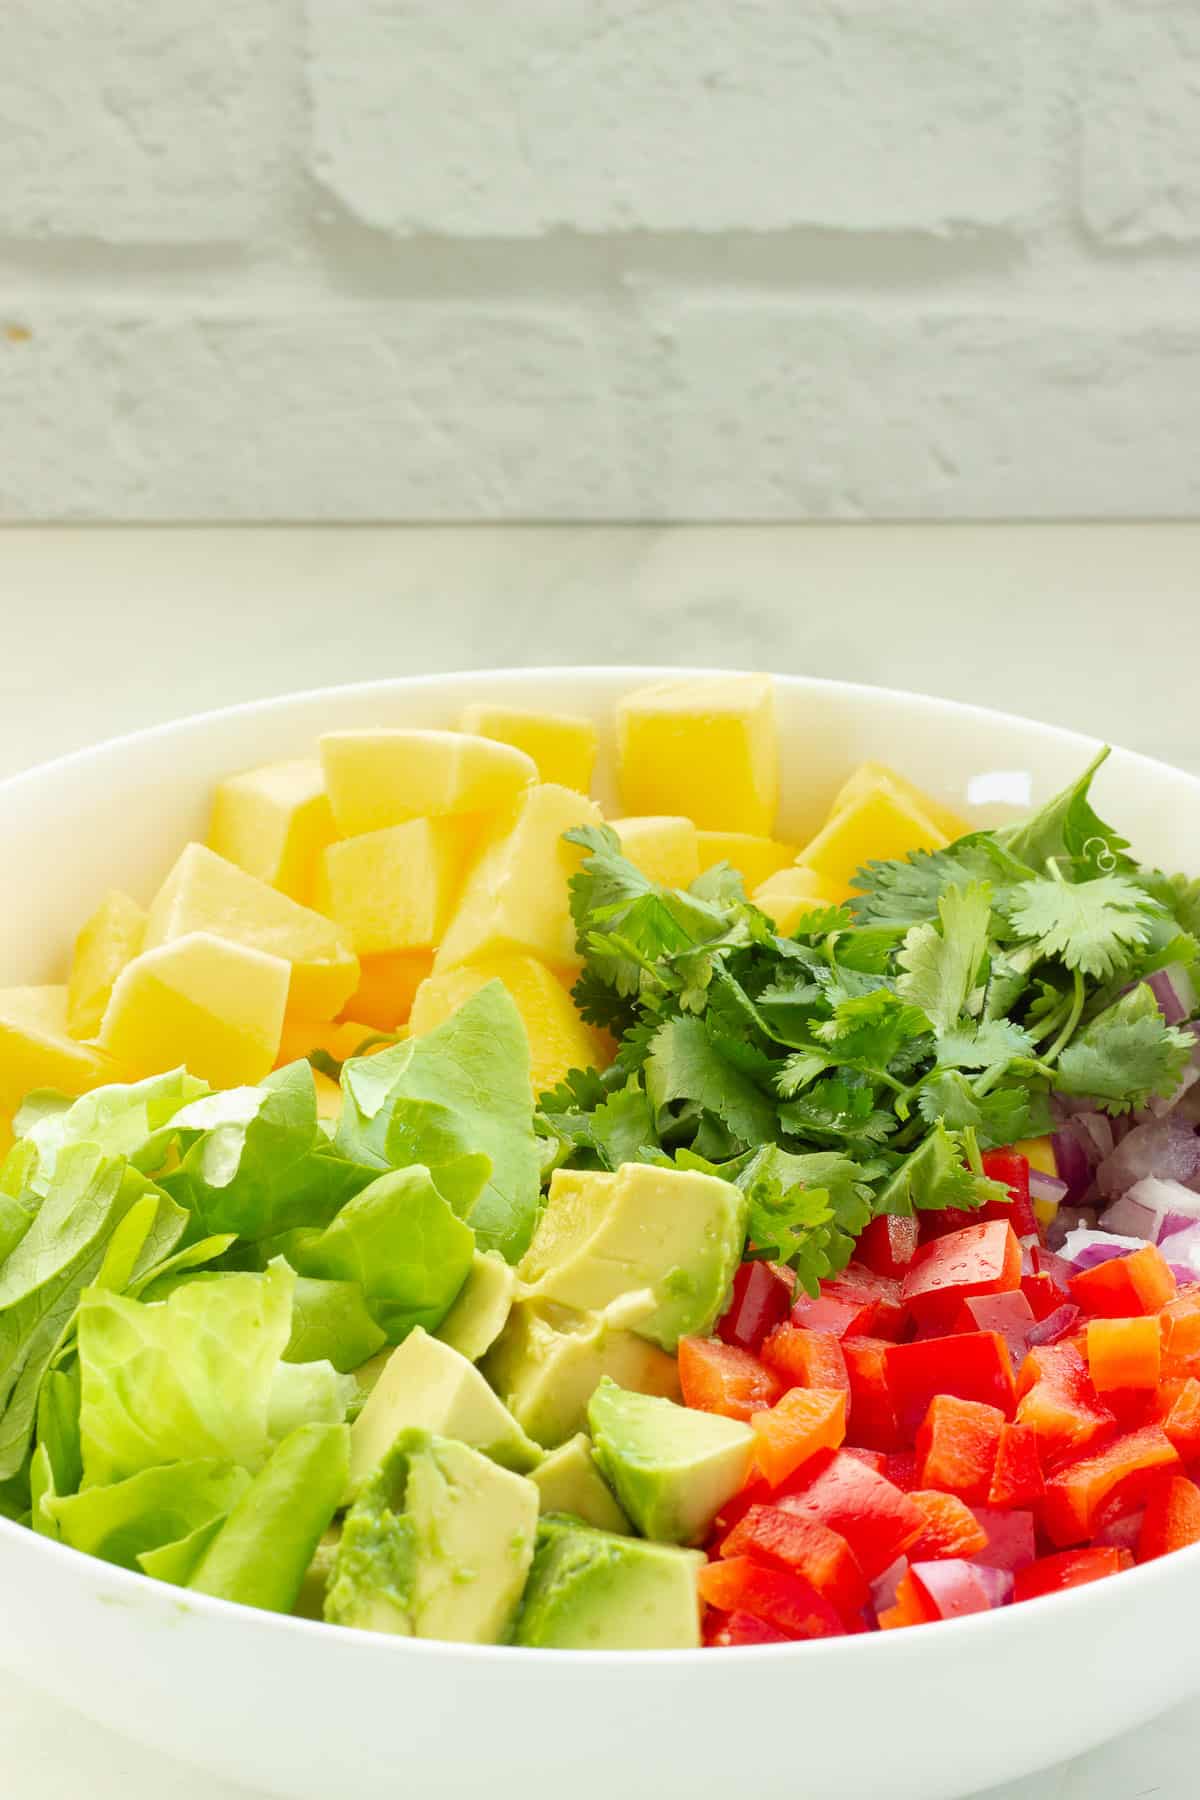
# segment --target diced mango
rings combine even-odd
[[[112,889],[86,923],[76,938],[67,994],[67,1028],[74,1038],[89,1039],[96,1037],[115,980],[120,971],[142,948],[147,914],[128,894]]]
[[[778,796],[779,761],[773,684],[767,675],[673,678],[630,693],[617,709],[620,790],[627,813],[684,815],[706,830],[769,834],[774,822]]]
[[[358,987],[347,1003],[345,1013],[381,1032],[391,1032],[407,1021],[418,987],[432,972],[434,959],[432,950],[414,950],[363,957],[360,961],[360,978]]]
[[[584,1023],[563,983],[542,963],[525,954],[497,955],[431,976],[417,992],[410,1020],[410,1032],[421,1036],[448,1018],[472,995],[494,978],[503,983],[521,1016],[529,1040],[534,1096],[557,1084],[571,1068],[595,1067],[603,1059],[598,1038]]]
[[[1011,1146],[1012,1151],[1025,1156],[1032,1169],[1049,1176],[1057,1178],[1058,1174],[1057,1162],[1051,1137],[1046,1136],[1014,1142]]]
[[[771,919],[778,935],[792,936],[806,915],[840,903],[845,892],[824,881],[809,869],[794,866],[775,872],[750,895],[754,904]]]
[[[216,1087],[258,1083],[273,1068],[280,1042],[291,972],[286,959],[212,933],[196,931],[142,952],[118,976],[101,1028],[100,1042],[131,1075],[144,1077],[183,1065],[192,1073]]]
[[[109,1057],[94,1047],[77,1042],[67,1031],[67,988],[63,986],[33,986],[0,990],[0,1113],[14,1114],[27,1094],[39,1088],[53,1088],[72,1095],[80,1095],[93,1087],[123,1078]]]
[[[319,854],[336,836],[320,760],[314,757],[270,764],[229,777],[215,791],[207,844],[216,854],[305,905],[311,904],[312,883]]]
[[[314,1083],[316,1090],[318,1118],[336,1123],[340,1120],[343,1102],[342,1090],[339,1084],[320,1071],[314,1071]]]
[[[144,945],[149,950],[197,932],[205,932],[285,960],[291,965],[290,1011],[297,1017],[328,1018],[340,1011],[358,983],[358,963],[342,929],[327,917],[294,901],[202,845],[188,844],[151,906]]]
[[[351,838],[423,817],[498,811],[512,805],[520,791],[538,779],[534,759],[513,746],[490,738],[451,731],[397,729],[348,731],[326,734],[319,743],[328,793],[339,835]]]
[[[305,1058],[314,1050],[322,1051],[335,1061],[342,1062],[354,1056],[362,1044],[376,1035],[374,1028],[360,1020],[345,1020],[337,1022],[285,1018],[276,1058],[276,1066],[283,1066]]]
[[[916,850],[944,849],[948,839],[927,817],[904,796],[878,786],[867,791],[829,821],[801,853],[799,865],[810,868],[844,894],[850,893],[855,875],[869,861],[903,860]]]
[[[359,955],[431,948],[440,941],[463,880],[466,867],[482,832],[478,814],[418,819],[333,843],[321,855],[316,882],[315,903],[338,923]]]
[[[974,830],[970,823],[893,769],[880,763],[868,761],[856,768],[835,797],[830,809],[831,818],[844,811],[871,791],[881,788],[904,798],[951,841]]]
[[[533,759],[540,780],[586,793],[590,790],[597,750],[597,729],[592,720],[582,717],[476,704],[466,707],[460,719],[461,731],[512,745]]]
[[[577,968],[580,964],[569,906],[568,880],[579,867],[585,852],[563,841],[563,832],[575,826],[601,824],[599,808],[578,793],[553,784],[538,784],[524,792],[507,815],[497,820],[466,880],[458,907],[435,957],[435,972],[498,954],[523,953],[548,963],[554,969]]]
[[[777,872],[794,864],[798,847],[780,842],[772,838],[747,833],[702,831],[698,834],[700,874],[721,862],[726,862],[742,874],[744,888],[748,894]]]
[[[681,817],[652,816],[624,818],[611,823],[618,835],[623,854],[647,879],[670,888],[687,888],[700,872],[698,833],[692,821]]]
[[[12,1147],[15,1141],[12,1120],[8,1114],[0,1112],[0,1159],[2,1159]]]

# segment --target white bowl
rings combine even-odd
[[[119,1571],[0,1520],[0,1654],[55,1696],[121,1733],[237,1781],[298,1800],[390,1800],[400,1792],[441,1797],[565,1792],[574,1800],[656,1800],[663,1794],[722,1800],[746,1785],[769,1800],[796,1795],[938,1800],[1012,1778],[1083,1750],[1162,1711],[1200,1687],[1189,1636],[1200,1604],[1200,1547],[1055,1598],[924,1629],[785,1647],[680,1653],[572,1653],[486,1649],[383,1638],[235,1608]],[[615,698],[631,687],[674,671],[549,669],[396,680],[243,706],[141,733],[62,760],[0,784],[0,985],[61,977],[74,929],[108,884],[148,896],[186,838],[202,833],[211,784],[230,770],[306,751],[323,728],[452,723],[465,702],[482,698],[592,713],[607,731]],[[1028,774],[1038,800],[1077,774],[1096,746],[1071,733],[944,701],[804,679],[777,682],[786,781],[781,830],[798,837],[815,825],[838,779],[864,757],[890,761],[952,803],[964,804],[970,778],[996,770]],[[1098,782],[1102,814],[1134,832],[1140,853],[1167,866],[1200,868],[1200,781],[1133,754],[1115,753]]]

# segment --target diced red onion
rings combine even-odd
[[[1080,1228],[1069,1233],[1062,1246],[1062,1253],[1065,1259],[1074,1264],[1076,1271],[1094,1267],[1101,1263],[1143,1249],[1146,1239],[1130,1235],[1117,1235],[1103,1231]]]
[[[988,1538],[987,1545],[970,1559],[975,1564],[1012,1572],[1029,1565],[1037,1556],[1035,1523],[1032,1512],[1025,1510],[1002,1510],[974,1507],[973,1512]]]
[[[876,1612],[881,1612],[890,1608],[895,1604],[898,1584],[909,1568],[909,1559],[901,1554],[871,1585],[871,1599]]]
[[[1200,1223],[1191,1222],[1182,1230],[1160,1240],[1159,1247],[1164,1259],[1177,1268],[1185,1270],[1185,1279],[1189,1282],[1195,1279],[1200,1272]]]
[[[1098,1160],[1102,1161],[1112,1154],[1115,1147],[1114,1122],[1108,1115],[1095,1111],[1077,1115],[1072,1122],[1072,1129],[1081,1135],[1086,1134],[1094,1147]]]
[[[1167,1265],[1176,1282],[1177,1286],[1189,1286],[1197,1279],[1197,1271],[1187,1265],[1169,1262]]]
[[[1182,964],[1174,963],[1147,977],[1147,982],[1168,1025],[1178,1025],[1190,1019],[1197,1006],[1196,990],[1188,969]]]
[[[1006,1340],[1014,1367],[1018,1367],[1026,1354],[1030,1333],[1036,1323],[1034,1312],[1026,1295],[1019,1288],[1008,1292],[969,1297],[965,1304],[979,1330],[999,1333]]]
[[[983,1577],[983,1567],[975,1566],[961,1558],[949,1558],[943,1560],[913,1563],[912,1576],[919,1582],[942,1619],[956,1618],[988,1610],[995,1604],[991,1596],[990,1585]]]
[[[1008,1570],[989,1565],[979,1564],[976,1569],[976,1579],[983,1583],[985,1590],[989,1595],[990,1603],[993,1608],[1006,1604],[1011,1600],[1015,1583],[1014,1574]]]
[[[1200,1082],[1200,1066],[1193,1060],[1185,1069],[1175,1090],[1167,1097],[1153,1096],[1148,1102],[1146,1112],[1153,1118],[1161,1118],[1175,1113],[1187,1096]]]
[[[1100,1217],[1099,1229],[1127,1238],[1133,1238],[1152,1243],[1158,1239],[1161,1217],[1154,1207],[1144,1204],[1130,1192],[1113,1202]]]
[[[1067,1181],[1039,1170],[1031,1168],[1029,1176],[1029,1188],[1031,1200],[1057,1206],[1067,1199],[1070,1190]]]
[[[1135,1127],[1097,1169],[1097,1181],[1101,1194],[1108,1199],[1116,1199],[1146,1177],[1176,1181],[1188,1186],[1200,1175],[1200,1136],[1187,1125],[1171,1117]]]
[[[1031,1328],[1028,1338],[1030,1347],[1051,1345],[1059,1341],[1073,1330],[1081,1316],[1081,1309],[1073,1303],[1066,1302]]]
[[[1095,1230],[1097,1222],[1096,1209],[1089,1207],[1061,1206],[1047,1228],[1046,1237],[1048,1249],[1060,1252],[1067,1237],[1077,1229]]]
[[[1075,1272],[1074,1266],[1063,1257],[1044,1248],[1033,1252],[1033,1272],[1049,1276],[1056,1286],[1065,1291],[1068,1281]]]
[[[1091,1182],[1092,1162],[1075,1132],[1065,1127],[1053,1134],[1052,1145],[1059,1176],[1066,1184],[1068,1198],[1078,1200],[1085,1194]]]
[[[1095,1544],[1120,1548],[1136,1553],[1144,1514],[1144,1508],[1108,1522],[1095,1532],[1093,1540]]]

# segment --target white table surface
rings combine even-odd
[[[813,673],[960,697],[1071,725],[1200,771],[1200,525],[1040,526],[641,528],[20,529],[0,533],[0,775],[111,734],[203,708],[320,684],[452,668],[581,662],[726,664]],[[44,1699],[17,1672],[0,1683],[0,1792],[10,1800],[244,1800],[248,1794],[128,1745]],[[995,1791],[990,1800],[1179,1800],[1192,1795],[1200,1752],[1200,1701],[1137,1734],[1046,1774]],[[1014,1705],[1054,1705],[1053,1695],[1024,1696],[1014,1669]]]

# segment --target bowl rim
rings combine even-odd
[[[1006,1607],[937,1623],[938,1631],[871,1632],[782,1644],[657,1650],[565,1649],[468,1643],[392,1636],[264,1610],[156,1582],[142,1574],[104,1561],[0,1516],[0,1539],[11,1541],[19,1554],[50,1556],[68,1572],[89,1566],[114,1600],[164,1606],[178,1616],[194,1612],[218,1624],[248,1625],[313,1643],[326,1642],[360,1654],[465,1659],[485,1665],[508,1664],[516,1650],[522,1662],[586,1671],[599,1667],[726,1669],[730,1658],[758,1660],[817,1655],[844,1659],[937,1653],[938,1643],[947,1651],[983,1629],[996,1634],[1023,1631],[1044,1617],[1048,1603],[1059,1618],[1087,1607],[1118,1606],[1129,1582],[1129,1599],[1167,1581],[1178,1557],[1200,1565],[1200,1543],[1122,1572],[1118,1593],[1106,1579]],[[571,680],[624,678],[644,685],[662,680],[758,673],[726,667],[644,664],[570,664],[438,671],[307,688],[207,709],[113,735],[0,778],[0,798],[64,773],[96,757],[253,715],[278,714],[324,699],[348,700],[452,685],[483,686],[498,679]],[[844,696],[867,706],[899,700],[938,714],[995,721],[1085,753],[1096,751],[1104,741],[1085,733],[1020,714],[913,690],[791,673],[768,672],[773,685]],[[1124,762],[1200,790],[1200,775],[1144,754],[1115,746]],[[905,1650],[878,1647],[889,1640]]]

